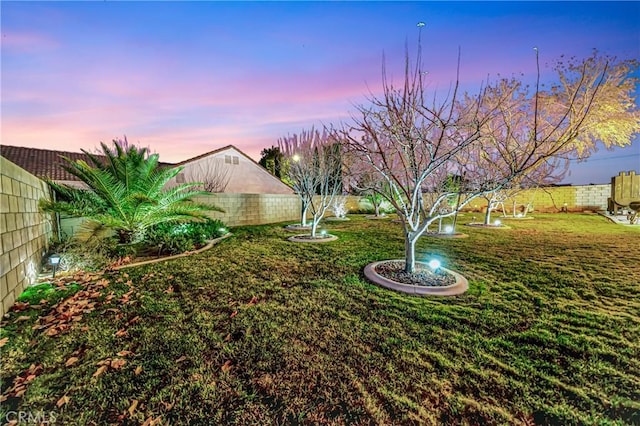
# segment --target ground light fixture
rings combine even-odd
[[[494,222],[495,227],[496,226],[500,226],[501,225],[501,221],[498,219],[497,218]]]
[[[227,232],[225,228],[223,227],[222,227],[218,229],[218,232],[222,233],[220,234],[225,234]]]
[[[55,278],[56,271],[60,262],[61,258],[59,254],[54,254],[50,255],[48,260],[50,265],[51,265],[53,270],[52,279]]]
[[[445,233],[450,234],[453,232],[453,226],[449,225],[448,225],[446,226],[445,227]]]
[[[327,233],[327,231],[326,230],[322,230],[321,229],[320,234],[322,237],[326,237]]]
[[[441,266],[441,264],[440,260],[436,259],[431,259],[430,261],[429,259],[428,265],[433,271],[437,271]]]

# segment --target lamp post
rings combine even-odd
[[[52,254],[49,258],[49,262],[51,265],[53,269],[52,279],[55,278],[56,271],[61,259],[60,255],[56,254]]]

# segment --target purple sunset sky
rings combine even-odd
[[[305,128],[348,120],[354,104],[362,102],[369,91],[376,93],[380,87],[381,64],[383,51],[392,74],[399,75],[406,41],[415,42],[418,22],[423,21],[424,62],[433,88],[445,93],[455,75],[457,49],[462,48],[461,80],[466,90],[477,90],[484,78],[523,73],[533,80],[535,67],[533,46],[539,47],[544,80],[550,80],[549,69],[543,66],[561,55],[587,57],[594,49],[623,58],[640,58],[640,2],[338,2],[22,2],[2,1],[2,144],[71,151],[92,150],[101,142],[124,136],[159,153],[162,161],[177,162],[232,143],[257,160],[262,149],[276,144],[278,138]],[[621,170],[640,170],[640,138],[631,147],[599,152],[587,162],[573,164],[567,184],[606,183]]]

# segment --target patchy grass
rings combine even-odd
[[[417,298],[377,287],[364,281],[361,269],[371,261],[401,257],[403,242],[398,224],[354,217],[348,222],[334,222],[326,225],[340,240],[323,244],[294,244],[285,240],[290,234],[278,226],[235,228],[233,236],[205,253],[164,263],[129,269],[106,277],[110,281],[92,312],[86,314],[67,331],[53,337],[33,328],[38,314],[16,321],[24,312],[13,312],[3,326],[13,330],[2,350],[2,391],[6,392],[18,378],[30,378],[23,397],[9,397],[2,410],[54,411],[61,424],[141,423],[151,419],[173,424],[283,424],[300,423],[367,424],[640,424],[640,230],[612,224],[597,215],[566,215],[542,215],[531,221],[510,221],[511,230],[463,229],[469,239],[420,239],[419,255],[437,254],[469,279],[470,291],[456,298]]]

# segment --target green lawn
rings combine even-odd
[[[539,215],[534,221],[509,221],[510,231],[460,227],[470,238],[450,240],[422,237],[417,249],[421,257],[434,253],[447,260],[445,266],[467,276],[471,287],[465,295],[453,298],[419,298],[368,285],[361,272],[369,261],[400,257],[404,248],[399,224],[354,217],[351,221],[326,225],[340,240],[324,244],[290,244],[281,225],[235,228],[233,237],[198,255],[107,275],[108,283],[75,295],[75,306],[84,306],[83,295],[96,304],[54,337],[33,328],[37,315],[48,315],[49,307],[13,312],[3,325],[2,390],[6,393],[17,377],[27,385],[23,397],[5,400],[2,410],[54,411],[60,424],[141,424],[151,419],[173,424],[611,424],[640,424],[640,230],[613,224],[596,215]]]

